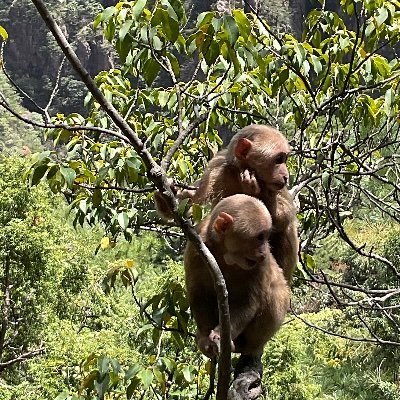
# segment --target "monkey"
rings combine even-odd
[[[273,254],[277,262],[284,272],[285,277],[290,284],[298,259],[298,251],[299,247],[297,213],[292,196],[288,190],[287,186],[289,175],[286,163],[290,150],[287,140],[284,135],[274,128],[264,125],[252,124],[242,129],[233,136],[227,148],[220,151],[211,159],[197,185],[197,190],[177,192],[177,199],[190,198],[193,203],[202,204],[210,203],[213,208],[222,198],[241,193],[256,197],[263,201],[272,216],[273,228],[270,237],[270,243]],[[172,215],[162,197],[161,193],[156,192],[155,197],[156,207],[160,215],[170,219]]]
[[[277,262],[283,270],[286,280],[291,283],[293,271],[297,263],[299,243],[297,229],[297,214],[293,199],[287,187],[289,176],[286,164],[290,149],[287,139],[277,130],[269,126],[253,124],[242,129],[234,135],[226,149],[218,153],[210,162],[198,184],[198,189],[192,197],[192,202],[202,204],[209,202],[214,206],[223,198],[236,193],[242,193],[257,197],[264,202],[272,216],[273,228],[270,238],[272,252]]]
[[[282,270],[271,253],[268,239],[272,228],[272,219],[268,210],[260,200],[244,194],[235,194],[221,200],[214,208],[209,215],[196,226],[197,231],[215,258],[224,277],[228,293],[231,323],[232,350],[241,354],[238,365],[248,367],[249,359],[258,360],[258,369],[261,377],[262,369],[260,359],[265,344],[277,331],[283,322],[289,305],[290,291]],[[207,266],[195,249],[191,242],[188,242],[184,254],[185,279],[188,298],[197,327],[196,339],[198,347],[205,355],[212,357],[218,354],[220,337],[217,299],[211,274]],[[235,371],[235,376],[241,371]]]

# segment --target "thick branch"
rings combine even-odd
[[[231,366],[230,331],[230,324],[228,298],[228,294],[223,276],[216,261],[211,253],[194,229],[190,222],[182,218],[178,213],[178,205],[165,173],[155,161],[135,132],[113,106],[106,99],[93,80],[83,66],[63,34],[56,22],[51,16],[42,0],[32,0],[44,21],[52,33],[61,49],[90,92],[119,129],[124,133],[129,140],[131,144],[143,161],[147,169],[147,176],[164,195],[168,202],[171,210],[173,211],[175,220],[188,238],[194,245],[203,259],[211,269],[217,295],[221,333],[221,350],[217,399],[220,400],[226,399],[229,386],[230,370]]]

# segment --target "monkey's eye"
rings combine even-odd
[[[258,234],[257,239],[259,241],[264,241],[266,239],[266,235],[263,231],[262,233]]]
[[[266,231],[261,232],[256,236],[256,240],[260,242],[264,242],[268,240],[270,234],[269,230],[264,230]]]
[[[287,154],[285,153],[279,153],[275,159],[275,163],[277,164],[281,164],[286,163],[287,159]]]

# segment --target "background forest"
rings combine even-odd
[[[267,344],[264,354],[263,398],[288,400],[329,399],[400,399],[399,361],[400,197],[399,159],[400,71],[398,40],[400,32],[400,2],[391,0],[293,1],[259,1],[259,17],[244,14],[242,2],[217,1],[202,5],[194,1],[120,1],[48,1],[44,2],[105,97],[144,141],[155,160],[160,163],[169,157],[166,170],[181,185],[192,185],[210,158],[239,128],[253,122],[277,126],[290,140],[294,152],[290,160],[291,184],[299,207],[301,258],[293,283],[291,311],[279,333]],[[212,365],[196,348],[193,335],[195,331],[184,289],[182,259],[185,237],[175,225],[165,225],[155,214],[152,195],[156,187],[146,174],[147,169],[134,146],[69,64],[30,0],[1,2],[0,7],[3,67],[0,76],[0,399],[202,399],[209,388]],[[208,210],[197,209],[195,220]]]

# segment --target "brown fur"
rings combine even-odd
[[[200,181],[196,192],[192,198],[193,202],[201,204],[209,202],[214,206],[223,198],[239,193],[251,195],[261,199],[267,207],[271,214],[273,223],[273,229],[270,240],[272,252],[277,262],[283,270],[287,281],[291,281],[293,271],[297,263],[299,243],[297,229],[296,209],[292,197],[287,188],[288,173],[286,165],[286,158],[290,150],[287,140],[279,131],[264,125],[251,125],[244,128],[233,137],[227,148],[221,151],[211,160]],[[246,155],[236,155],[238,145],[243,139],[251,142],[250,147]],[[283,162],[277,163],[280,154],[284,154]]]
[[[262,202],[253,197],[238,194],[222,200],[216,205],[211,214],[197,226],[198,232],[216,259],[224,276],[229,296],[233,350],[243,354],[260,355],[265,344],[279,328],[285,316],[289,303],[289,290],[281,269],[280,269],[270,251],[268,239],[272,224],[270,214]],[[184,256],[186,283],[188,297],[198,329],[197,340],[200,350],[210,357],[218,352],[219,334],[217,300],[211,273],[189,241]]]

